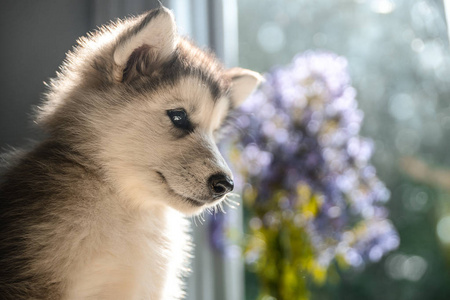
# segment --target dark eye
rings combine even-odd
[[[185,110],[183,109],[175,109],[173,110],[169,110],[168,109],[167,114],[171,120],[175,127],[185,130],[190,131],[192,130],[192,126],[187,114]]]

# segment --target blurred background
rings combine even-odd
[[[356,90],[359,108],[365,113],[361,134],[374,140],[375,150],[372,160],[380,179],[384,181],[391,193],[390,201],[386,204],[390,212],[389,216],[399,234],[400,242],[398,249],[388,254],[377,263],[367,265],[363,270],[348,270],[340,274],[340,281],[335,284],[327,284],[314,290],[311,299],[450,299],[450,249],[449,154],[444,143],[449,139],[450,61],[446,19],[443,0],[420,1],[412,0],[320,0],[313,1],[293,0],[276,1],[254,0],[239,0],[238,4],[239,22],[239,61],[242,66],[265,72],[277,65],[287,65],[296,54],[313,49],[322,49],[334,52],[346,58],[351,79]]]
[[[390,199],[384,206],[389,212],[387,217],[393,225],[400,241],[398,247],[376,260],[357,267],[332,263],[334,275],[327,274],[323,280],[309,280],[307,272],[296,274],[293,280],[305,281],[307,292],[289,298],[260,293],[267,287],[244,257],[246,242],[252,234],[249,224],[255,213],[250,205],[241,205],[222,216],[206,216],[203,222],[193,222],[196,245],[193,275],[189,278],[188,299],[204,300],[217,299],[409,299],[450,299],[450,155],[445,145],[450,136],[450,54],[443,0],[216,0],[172,0],[162,2],[174,11],[181,34],[190,35],[200,46],[212,48],[228,67],[239,66],[265,73],[289,64],[296,55],[309,51],[328,51],[346,60],[345,75],[356,92],[358,107],[364,114],[359,134],[372,140],[374,148],[371,163],[376,169],[377,175],[390,192]],[[10,146],[19,147],[44,135],[32,126],[32,105],[37,105],[45,89],[43,82],[54,76],[65,55],[79,37],[112,19],[140,13],[157,6],[157,1],[141,0],[48,1],[3,0],[0,12],[0,67],[0,147],[6,151]]]

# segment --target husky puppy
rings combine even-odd
[[[173,15],[168,9],[161,7],[143,15],[118,22],[79,40],[79,45],[68,56],[56,78],[52,80],[44,103],[38,109],[36,122],[48,132],[48,137],[28,152],[16,153],[6,160],[6,169],[0,181],[0,299],[118,299],[122,300],[161,299],[179,299],[184,296],[181,279],[186,270],[189,248],[188,225],[183,216],[197,214],[206,208],[217,205],[233,188],[232,174],[215,145],[214,137],[230,110],[239,105],[254,89],[260,80],[258,73],[238,68],[226,69],[212,56],[178,35]]]

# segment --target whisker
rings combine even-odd
[[[241,205],[240,202],[227,198],[226,200],[234,205],[239,206]]]
[[[231,198],[229,197],[241,199],[241,195],[236,193],[229,193],[228,195],[227,193],[227,198]]]
[[[229,207],[235,209],[239,206],[240,206],[240,203],[229,198],[241,198],[239,194],[232,193],[234,194],[228,194],[226,198],[224,199],[224,203]]]
[[[196,221],[197,217],[198,216],[194,216],[193,219],[194,224],[197,228],[198,226],[198,225]]]
[[[224,210],[222,202],[221,201],[218,205],[218,211],[219,209],[222,213],[226,214],[226,211]]]
[[[206,220],[204,216],[204,210],[199,216],[200,223],[203,225]]]
[[[240,206],[240,203],[231,199],[229,198],[231,197],[226,197],[224,201],[227,206],[231,208],[235,209]],[[235,198],[238,197],[240,200],[240,195],[236,194],[231,194],[233,195],[229,195]]]
[[[225,199],[224,202],[228,207],[232,209],[236,209],[238,207],[234,206],[227,201]]]

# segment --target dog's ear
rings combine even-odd
[[[231,103],[233,108],[238,107],[257,87],[263,80],[263,77],[258,73],[250,70],[239,68],[232,68],[226,71],[226,75],[231,79],[230,96]]]
[[[177,45],[178,37],[176,26],[173,14],[169,9],[162,7],[150,11],[147,15],[141,17],[140,21],[126,32],[119,40],[114,50],[113,58],[118,70],[116,76],[119,81],[127,81],[140,74],[144,74],[156,68],[172,56]]]

